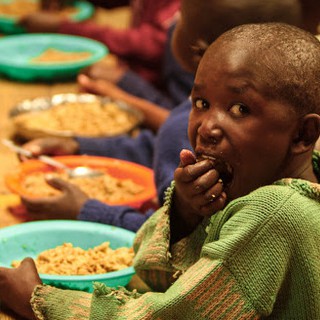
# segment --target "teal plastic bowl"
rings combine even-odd
[[[85,1],[80,1],[75,1],[73,5],[74,5],[74,7],[78,9],[76,13],[73,14],[69,17],[74,21],[82,21],[87,19],[91,17],[94,13],[95,9],[92,3]],[[16,24],[17,19],[14,17],[7,16],[0,13],[0,32],[6,34],[16,34],[25,33],[26,31],[24,28]],[[15,0],[13,0],[0,0],[0,2],[11,2]],[[33,1],[37,2],[40,0],[34,0]]]
[[[81,221],[57,220],[50,220],[48,221],[40,221],[28,222],[0,229],[0,266],[11,267],[12,260],[21,260],[26,257],[36,258],[38,254],[45,250],[58,246],[65,242],[70,242],[75,246],[85,249],[91,248],[109,240],[111,249],[121,247],[132,247],[135,233],[121,228],[97,223]],[[40,277],[44,283],[61,288],[91,292],[93,291],[93,282],[100,282],[105,284],[110,287],[125,286],[128,284],[135,272],[133,267],[129,267],[121,270],[102,274],[77,276],[68,276],[40,274]]]
[[[108,52],[107,46],[97,41],[83,37],[77,36],[54,34],[21,34],[17,35],[6,36],[0,39],[0,73],[12,79],[26,82],[37,81],[48,81],[65,80],[75,78],[78,73],[81,69],[94,63],[104,57]],[[49,64],[31,62],[31,59],[40,55],[49,48],[67,52],[89,52],[92,54],[86,59],[72,63],[72,61],[59,64],[55,63]]]

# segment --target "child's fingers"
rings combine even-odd
[[[63,192],[66,191],[68,191],[73,185],[70,183],[60,178],[55,177],[49,174],[45,176],[45,178],[46,182],[52,187]]]
[[[199,207],[199,211],[198,211],[201,216],[208,217],[212,216],[212,215],[218,211],[223,209],[225,207],[227,199],[226,193],[224,192],[222,192],[219,196],[215,196],[212,200],[207,202],[207,203],[202,206]]]
[[[21,196],[21,202],[26,208],[28,212],[33,213],[39,214],[49,212],[53,211],[52,210],[56,205],[58,203],[62,200],[63,196],[61,195],[57,195],[57,196],[38,198],[32,198]]]
[[[198,162],[193,164],[187,165],[184,167],[178,167],[175,172],[175,178],[176,182],[178,180],[182,182],[191,182],[195,180],[213,168],[213,163],[209,160],[203,160],[205,161]],[[195,184],[194,187],[196,186]]]
[[[182,149],[180,153],[180,166],[183,167],[196,163],[196,158],[194,154],[189,150],[185,149]]]
[[[208,188],[203,190],[203,192],[199,192],[195,194],[190,194],[190,198],[192,198],[193,203],[196,209],[204,206],[208,206],[212,207],[212,203],[216,201],[221,195],[223,192],[223,185],[220,181],[214,184],[215,185],[210,185]]]
[[[211,202],[215,200],[216,198],[220,196],[224,189],[223,183],[221,179],[218,179],[217,183],[216,183],[212,186],[206,190],[205,189],[204,197],[207,201]]]
[[[198,194],[202,194],[207,193],[209,189],[217,188],[216,187],[217,184],[219,188],[221,187],[220,193],[222,190],[222,181],[219,177],[219,173],[214,169],[210,169],[210,170],[206,172],[193,181],[195,193]]]

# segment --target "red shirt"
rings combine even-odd
[[[123,30],[115,29],[111,27],[99,26],[93,22],[64,22],[58,31],[61,33],[83,36],[97,40],[103,43],[109,48],[110,52],[118,56],[128,62],[132,70],[136,72],[149,81],[154,82],[158,80],[162,62],[167,34],[167,30],[175,19],[180,6],[180,0],[131,0],[132,18],[131,27]]]

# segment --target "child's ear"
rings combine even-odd
[[[318,139],[320,134],[320,115],[316,114],[308,114],[303,117],[300,121],[299,127],[297,131],[296,135],[293,140],[292,148],[292,152],[296,154],[303,153],[310,150],[314,148],[314,145]]]

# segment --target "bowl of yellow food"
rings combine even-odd
[[[59,170],[38,160],[34,159],[29,160],[20,164],[16,171],[11,172],[5,176],[5,182],[8,189],[12,192],[21,196],[40,198],[54,196],[58,195],[60,191],[53,188],[48,185],[45,180],[45,176],[49,174],[65,180],[76,185],[90,197],[106,203],[110,205],[124,205],[138,208],[152,202],[156,196],[156,191],[153,170],[144,166],[131,162],[113,158],[82,155],[76,155],[72,156],[58,156],[53,158],[71,169],[77,167],[88,167],[100,171],[102,174],[95,177],[86,177],[70,178],[63,170]]]
[[[34,259],[41,279],[46,284],[62,288],[93,292],[93,282],[101,282],[110,287],[126,286],[134,274],[133,262],[134,254],[132,247],[135,233],[121,228],[92,222],[60,220],[28,222],[0,229],[0,266],[9,267],[17,267],[26,256]]]
[[[27,140],[37,138],[50,136],[57,137],[110,137],[125,134],[132,134],[139,127],[143,120],[143,116],[141,112],[122,101],[90,94],[85,94],[65,93],[63,94],[57,94],[50,97],[39,97],[22,101],[11,109],[9,116],[14,128],[15,134]]]
[[[0,32],[7,34],[14,34],[23,33],[27,31],[16,22],[24,16],[35,13],[41,9],[41,0],[0,0]],[[66,17],[74,21],[82,21],[91,17],[95,10],[93,4],[87,1],[82,0],[78,1],[74,1],[71,5],[66,6],[59,11],[59,14],[64,17]]]
[[[0,38],[0,74],[11,79],[26,82],[34,82],[36,81],[49,82],[74,79],[81,69],[90,65],[105,57],[108,52],[107,47],[100,42],[85,37],[59,34],[49,34],[36,33],[32,34],[24,34],[10,35]]]

